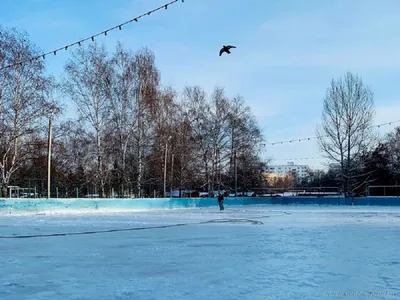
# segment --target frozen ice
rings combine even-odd
[[[219,299],[399,299],[400,289],[398,282],[400,275],[400,208],[382,207],[281,206],[261,205],[257,206],[228,206],[224,212],[217,211],[217,207],[129,212],[120,211],[66,212],[25,213],[0,216],[0,299],[28,299],[32,300],[59,299]],[[55,236],[28,238],[8,238],[17,236],[59,233],[74,233],[124,228],[128,230],[80,235]],[[136,228],[146,228],[177,224],[182,226],[137,230],[129,230]]]

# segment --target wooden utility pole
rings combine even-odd
[[[173,178],[174,166],[174,154],[172,154],[171,159],[171,181],[170,192],[170,196],[172,199],[173,187],[173,182],[174,176]]]
[[[234,153],[234,165],[235,181],[235,197],[237,197],[237,152],[235,148]]]
[[[168,143],[171,138],[172,138],[170,135],[166,142],[165,146],[165,150],[164,165],[164,182],[163,197],[166,197],[166,188],[167,172],[167,159],[168,147]]]
[[[49,118],[48,138],[48,162],[47,187],[47,198],[50,199],[51,195],[51,159],[52,141],[52,117]]]
[[[0,114],[2,110],[2,90],[0,87]]]

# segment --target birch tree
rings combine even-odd
[[[65,76],[63,82],[63,91],[76,105],[79,117],[88,125],[86,135],[92,139],[94,147],[93,156],[96,157],[96,171],[95,175],[96,183],[99,189],[99,197],[105,197],[105,178],[106,174],[104,152],[104,141],[103,143],[105,129],[110,121],[109,104],[105,88],[107,85],[107,76],[109,61],[105,47],[92,44],[88,48],[80,47],[76,51],[72,52],[72,56],[67,63],[65,67]]]
[[[241,136],[246,135],[246,119],[251,118],[251,112],[250,108],[246,104],[242,96],[234,96],[230,101],[229,125],[230,145],[229,169],[228,173],[230,178],[230,183],[232,187],[234,187],[235,193],[237,190],[237,183],[238,156],[240,156],[244,146],[241,142]]]
[[[169,178],[170,186],[174,185],[172,181],[174,177],[172,173],[172,165],[171,165],[173,156],[177,167],[179,166],[180,152],[180,142],[179,127],[180,121],[178,116],[179,112],[179,108],[176,102],[176,93],[172,88],[168,87],[169,88],[160,89],[157,93],[157,100],[151,105],[148,117],[151,121],[153,129],[152,139],[147,141],[150,146],[151,144],[151,150],[146,157],[146,178],[145,182],[147,185],[160,188],[163,187],[164,169],[168,169],[167,176]],[[167,159],[167,163],[165,163],[165,156],[166,150],[168,155]]]
[[[174,141],[176,141],[175,146],[174,153],[176,153],[175,157],[176,173],[176,181],[179,188],[179,196],[182,197],[182,189],[186,187],[192,189],[197,168],[196,167],[196,161],[198,158],[198,152],[196,148],[196,142],[193,136],[193,132],[191,124],[189,120],[188,112],[186,106],[180,103],[175,114],[176,119],[175,136]]]
[[[49,97],[55,85],[51,77],[45,76],[45,66],[42,60],[28,60],[39,55],[39,49],[29,40],[29,36],[24,32],[20,32],[14,29],[8,30],[4,28],[0,27],[0,71],[0,178],[1,188],[3,196],[7,196],[7,188],[13,175],[22,165],[27,157],[28,147],[26,142],[31,134],[38,133],[40,127],[40,123],[44,118],[49,117],[51,112],[58,109],[57,104]],[[3,68],[10,65],[12,67]]]
[[[136,99],[136,129],[137,127],[135,138],[137,153],[137,191],[139,198],[141,194],[143,186],[144,164],[145,152],[149,147],[151,138],[154,132],[152,125],[151,118],[149,118],[150,110],[157,100],[157,94],[160,78],[160,74],[155,64],[155,54],[147,48],[144,48],[135,53],[135,59],[134,70],[135,86],[134,84]]]
[[[123,48],[122,44],[118,43],[115,52],[111,61],[111,68],[106,86],[107,92],[107,97],[110,102],[111,114],[111,132],[113,133],[114,141],[113,154],[116,167],[119,189],[119,194],[123,196],[126,186],[132,184],[127,171],[127,157],[129,153],[129,146],[133,141],[135,127],[136,99],[136,94],[135,85],[136,79],[135,68],[136,70],[134,53]]]
[[[210,118],[211,110],[205,91],[200,86],[192,86],[194,87],[186,86],[183,92],[183,100],[182,104],[186,110],[186,117],[185,117],[190,125],[191,133],[191,137],[194,146],[193,151],[196,151],[195,158],[195,162],[193,165],[193,169],[195,173],[202,176],[204,178],[193,178],[193,182],[197,181],[197,185],[201,188],[207,187],[209,191],[211,187],[213,154],[212,142],[212,126]]]
[[[229,129],[228,131],[230,112],[229,102],[224,93],[223,88],[215,88],[211,97],[211,111],[210,115],[211,125],[212,153],[212,180],[211,189],[215,191],[215,183],[218,187],[218,191],[221,187],[222,181],[221,173],[227,168],[226,159],[229,158]]]

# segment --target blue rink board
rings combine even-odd
[[[106,208],[125,209],[164,209],[183,208],[206,207],[218,206],[217,198],[148,198],[126,199],[62,199],[34,199],[0,198],[0,211],[8,210],[29,211],[75,209],[101,209]],[[400,206],[400,197],[368,197],[352,198],[330,197],[278,197],[274,198],[268,197],[239,197],[235,198],[225,198],[224,204],[227,206],[252,205],[354,205]]]

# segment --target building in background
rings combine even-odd
[[[266,172],[276,174],[280,176],[292,176],[298,184],[299,183],[300,183],[308,180],[311,171],[308,165],[297,165],[293,163],[295,162],[289,162],[285,165],[272,165],[268,166]]]
[[[329,170],[333,171],[338,172],[341,170],[341,164],[339,163],[330,163],[329,166]]]

